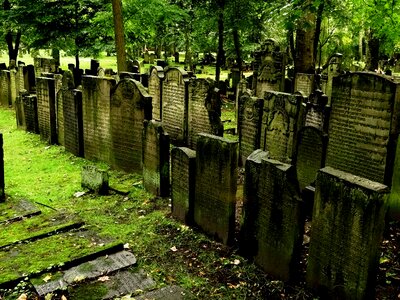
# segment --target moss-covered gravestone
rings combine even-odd
[[[24,95],[22,96],[24,115],[25,115],[26,131],[34,133],[39,133],[38,113],[37,106],[37,99],[36,95]]]
[[[179,220],[189,224],[193,223],[193,205],[195,193],[195,178],[196,156],[196,151],[183,147],[176,147],[171,150],[171,181],[172,215]]]
[[[243,225],[248,227],[247,232],[253,245],[253,255],[256,263],[262,267],[266,272],[281,279],[286,280],[293,278],[297,270],[296,265],[299,261],[304,221],[303,222],[302,203],[300,200],[299,191],[295,168],[293,166],[274,160],[263,158],[267,155],[263,152],[257,153],[251,155],[251,161],[246,166],[246,178],[244,199],[244,208],[245,216]],[[252,234],[250,229],[254,230],[253,237]]]
[[[3,136],[1,132],[0,134],[0,202],[3,202],[5,198],[5,191],[4,174],[4,162],[3,143]]]
[[[197,225],[202,228],[205,232],[226,244],[231,244],[233,240],[235,221],[235,209],[237,182],[238,166],[238,143],[217,136],[201,133],[199,136],[197,143],[196,168],[194,214],[194,220]]]
[[[169,135],[165,133],[161,123],[154,120],[144,122],[143,137],[143,185],[147,191],[157,196],[165,197],[169,195],[169,148],[170,144]]]
[[[318,290],[323,298],[344,299],[374,299],[375,282],[379,260],[379,250],[385,223],[388,187],[380,183],[371,181],[330,167],[326,167],[318,172],[315,195],[310,247],[307,271],[307,281],[310,286]]]
[[[153,66],[150,70],[150,74],[148,82],[148,92],[149,94],[152,98],[152,115],[153,119],[157,120],[161,120],[162,110],[161,111],[162,105],[162,88],[164,76],[164,71],[162,67],[157,66]]]
[[[57,143],[57,136],[56,113],[56,103],[55,82],[54,78],[38,77],[36,80],[37,106],[39,130],[41,139],[46,141],[51,144]]]
[[[84,166],[82,169],[82,174],[81,172],[82,177],[81,186],[84,188],[86,188],[99,194],[108,194],[109,184],[108,172],[101,170],[94,166]]]

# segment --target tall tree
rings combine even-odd
[[[121,0],[112,0],[114,22],[115,40],[117,56],[117,62],[118,72],[122,72],[127,70],[126,57],[124,29],[122,11],[122,4]]]

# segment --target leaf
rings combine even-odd
[[[109,276],[101,276],[103,277],[99,277],[98,280],[98,281],[103,282],[109,281],[110,280]]]
[[[66,296],[62,295],[61,300],[67,300]]]
[[[87,278],[83,275],[79,275],[75,277],[73,281],[76,282],[80,282],[86,279]]]
[[[27,295],[25,294],[21,294],[18,298],[17,300],[27,300]]]
[[[178,249],[174,246],[169,249],[174,252],[178,251]]]
[[[78,192],[74,193],[74,196],[77,198],[82,196],[87,192]]]
[[[48,275],[44,277],[43,280],[43,281],[47,283],[47,282],[51,280],[52,276],[50,275]]]

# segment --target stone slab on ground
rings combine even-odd
[[[0,225],[2,224],[15,222],[23,219],[24,218],[28,218],[40,214],[41,212],[34,204],[27,200],[23,199],[15,200],[5,202],[0,204]]]
[[[180,287],[178,286],[172,285],[174,286],[167,286],[144,294],[140,296],[134,298],[134,299],[139,300],[175,300],[194,299],[194,298],[191,294]]]

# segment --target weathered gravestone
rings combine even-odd
[[[148,51],[146,50],[143,57],[144,58],[143,62],[144,64],[148,64],[150,59],[150,55]]]
[[[194,210],[194,222],[207,233],[226,244],[231,244],[233,241],[235,222],[235,212],[238,166],[237,164],[238,160],[238,143],[219,137],[207,134],[199,134],[197,145],[196,166],[196,176]]]
[[[82,76],[82,105],[83,125],[84,147],[84,156],[88,159],[95,159],[104,161],[110,163],[111,159],[111,141],[110,118],[110,99],[111,89],[115,84],[115,80],[108,78],[102,78],[91,76]]]
[[[33,65],[29,65],[25,67],[23,67],[24,78],[24,82],[25,90],[26,90],[30,93],[35,93],[36,89],[36,81],[35,70]]]
[[[156,55],[153,53],[151,53],[149,57],[149,62],[150,64],[154,64],[155,63]]]
[[[221,103],[218,90],[215,87],[215,81],[204,79],[191,79],[189,84],[188,93],[189,91],[188,114],[188,146],[193,149],[196,149],[196,144],[199,133],[207,133],[219,136],[223,136],[223,125],[220,118],[221,114]]]
[[[15,108],[17,124],[17,127],[20,129],[26,130],[26,121],[24,107],[24,102],[23,100],[24,96],[28,95],[29,94],[25,91],[27,90],[21,90],[19,95],[16,97],[15,102]]]
[[[314,88],[315,75],[313,74],[298,73],[295,75],[295,79],[294,92],[301,92],[307,97],[313,92]]]
[[[324,93],[327,95],[328,99],[328,103],[330,106],[331,102],[332,90],[333,78],[340,75],[341,62],[342,58],[342,54],[338,53],[337,53],[330,57],[327,68],[327,80]]]
[[[127,171],[142,171],[142,156],[143,146],[142,142],[143,126],[143,120],[151,120],[151,98],[141,83],[129,78],[123,78],[111,92],[110,130],[111,136],[111,164],[120,169]]]
[[[299,261],[304,223],[302,209],[302,204],[300,200],[295,168],[290,165],[274,160],[267,159],[265,152],[256,152],[249,157],[248,164],[246,161],[246,179],[244,193],[244,227],[250,236],[250,243],[244,245],[248,250],[243,252],[251,253],[253,251],[255,262],[263,268],[266,272],[283,280],[288,280],[294,277],[296,270],[296,265]],[[255,231],[250,233],[249,228]]]
[[[171,187],[172,209],[172,215],[179,220],[189,224],[193,224],[193,205],[195,193],[195,179],[196,157],[196,151],[183,147],[174,147],[171,151]]]
[[[326,149],[328,140],[328,134],[327,136],[330,107],[327,107],[328,97],[321,92],[315,91],[308,99],[307,103],[302,103],[305,110],[303,124],[298,133],[297,149],[296,152],[295,163],[299,182],[301,190],[315,182],[317,171],[325,166]]]
[[[66,70],[63,77],[63,86],[60,92],[62,105],[63,123],[64,145],[66,150],[72,153],[77,156],[84,156],[83,139],[83,127],[82,104],[82,92],[74,88],[74,80],[72,72]]]
[[[37,57],[35,58],[34,59],[34,63],[35,77],[41,77],[42,75],[42,73],[52,73],[56,72],[56,63],[55,59],[51,58],[45,58]]]
[[[148,82],[148,92],[149,94],[152,98],[152,115],[153,119],[157,120],[161,120],[162,110],[162,93],[163,87],[164,73],[163,68],[162,68],[158,66],[153,66],[150,70],[150,74]]]
[[[241,165],[245,165],[244,164],[247,158],[253,151],[260,148],[261,128],[263,111],[263,107],[264,101],[256,97],[252,97],[248,92],[242,94],[239,100],[239,110],[237,122],[238,124],[239,146],[239,157]]]
[[[317,178],[316,190],[307,271],[307,281],[310,286],[319,290],[323,299],[374,299],[375,282],[379,261],[379,250],[385,223],[385,218],[387,203],[387,194],[389,190],[385,185],[360,177],[328,167],[319,171]]]
[[[170,143],[168,134],[165,133],[161,123],[154,120],[144,121],[143,138],[143,184],[145,189],[149,192],[157,196],[165,197],[169,195],[169,151]]]
[[[298,122],[302,119],[302,114],[301,105],[304,99],[301,95],[276,92],[265,92],[263,114],[261,138],[261,149],[269,151],[270,155],[270,158],[278,160],[286,163],[290,163],[293,157],[293,152],[297,135]]]
[[[16,77],[17,83],[16,81],[17,87],[17,94],[21,93],[20,92],[20,91],[25,90],[24,74],[24,70],[25,64],[26,63],[18,61],[18,65]]]
[[[272,39],[267,39],[263,45],[261,51],[255,53],[255,75],[254,79],[256,84],[255,91],[255,95],[258,97],[264,97],[264,91],[284,91],[285,75],[285,56],[283,52],[281,52],[280,47],[277,42]]]
[[[329,141],[327,150],[326,165],[331,167],[376,181],[391,186],[395,153],[399,129],[399,114],[395,109],[399,104],[398,87],[396,83],[384,76],[371,73],[354,73],[333,78],[332,109],[329,122]]]
[[[9,88],[9,94],[10,100],[9,98],[10,105],[14,105],[18,94],[17,87],[17,72],[15,67],[11,69],[10,69]]]
[[[188,91],[189,77],[186,71],[179,68],[168,68],[165,72],[162,95],[162,117],[163,125],[170,136],[172,144],[187,144],[188,98]]]
[[[6,70],[0,70],[0,104],[3,106],[7,107],[13,103],[11,103],[10,90],[10,71]]]
[[[39,132],[38,110],[37,107],[37,99],[36,95],[30,95],[26,94],[22,96],[24,114],[26,126],[26,131],[38,134]]]
[[[41,138],[51,144],[57,143],[57,137],[56,114],[56,107],[55,103],[56,99],[55,88],[55,81],[53,78],[41,77],[37,77],[36,82],[37,104],[38,118],[39,126],[39,130]]]
[[[99,170],[98,168],[94,166],[89,165],[87,166],[83,166],[81,174],[81,187],[86,188],[99,194],[103,194],[103,195],[108,193],[109,185],[109,179],[108,174],[107,172],[103,170]]]
[[[5,199],[5,186],[4,169],[4,161],[3,142],[3,135],[4,134],[0,133],[0,202],[3,202]]]

